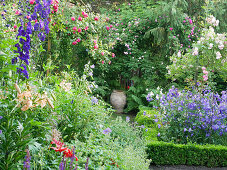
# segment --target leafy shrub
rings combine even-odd
[[[168,143],[161,141],[152,141],[147,145],[148,147],[147,152],[149,156],[147,157],[152,158],[152,163],[158,165],[194,165],[198,166],[217,167],[226,167],[227,165],[226,156],[227,158],[227,148],[226,146],[214,145],[210,145],[186,144],[188,145],[178,144]]]

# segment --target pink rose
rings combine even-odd
[[[88,17],[88,14],[87,13],[83,11],[82,14],[84,17],[84,18]]]
[[[102,57],[104,54],[104,52],[101,52]]]
[[[14,29],[18,28],[17,27],[17,25],[14,25]]]
[[[96,21],[100,20],[99,19],[97,16],[93,19]]]
[[[202,70],[205,71],[207,69],[204,67],[202,67]]]
[[[102,64],[104,64],[104,61],[102,61]]]
[[[97,40],[94,40],[94,43],[97,44]]]
[[[82,31],[79,27],[78,32],[79,33]]]
[[[20,11],[18,10],[16,10],[15,14],[18,15],[20,14]]]
[[[206,76],[208,73],[208,71],[204,70],[203,71],[203,72]]]
[[[169,29],[172,31],[174,29],[170,27]]]
[[[35,0],[30,0],[29,2],[32,6],[34,4]]]
[[[109,30],[111,28],[107,26],[106,25],[106,29]]]
[[[87,31],[89,27],[87,25],[85,28],[85,31]]]
[[[78,18],[79,21],[82,21],[82,17],[80,15]]]
[[[114,25],[110,25],[110,28],[114,27],[112,26]]]
[[[75,41],[80,42],[81,40],[79,38]]]
[[[71,43],[73,44],[71,45],[76,45],[77,43],[77,41],[75,41]]]
[[[116,57],[115,56],[114,52],[113,54],[112,52],[112,58]]]
[[[98,45],[96,43],[94,46],[94,49],[98,49]]]
[[[76,31],[77,30],[76,26],[72,28],[74,29],[72,30]]]
[[[75,21],[75,17],[71,17],[71,20],[74,21]]]

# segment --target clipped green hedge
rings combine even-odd
[[[158,131],[157,124],[153,120],[155,119],[154,115],[158,112],[151,108],[147,107],[140,107],[140,111],[135,118],[139,125],[144,125],[149,130],[143,134],[148,142],[147,146],[147,150],[148,158],[152,160],[152,164],[161,165],[193,165],[197,166],[218,167],[227,167],[227,147],[219,145],[208,145],[188,144],[186,145],[182,144],[166,143],[168,142],[158,141],[157,136]],[[144,117],[143,112],[146,111],[146,115]]]
[[[152,141],[147,145],[147,149],[148,157],[152,159],[152,163],[158,165],[194,165],[198,166],[217,167],[226,167],[227,165],[227,147],[218,145],[205,145],[189,144],[185,145],[181,144],[168,143],[160,141],[154,141],[156,140]]]

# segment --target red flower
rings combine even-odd
[[[50,148],[55,150],[57,152],[63,152],[63,154],[65,157],[69,157],[70,158],[74,156],[76,159],[77,162],[78,160],[78,159],[73,153],[73,151],[66,147],[62,147],[64,146],[64,143],[61,142],[54,139],[53,140],[51,143],[51,144],[55,144],[57,146],[55,147],[50,147]]]

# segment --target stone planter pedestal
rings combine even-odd
[[[114,90],[111,94],[110,98],[110,102],[113,107],[116,111],[116,113],[123,113],[123,110],[126,104],[126,96],[124,92],[125,91],[119,90]]]

